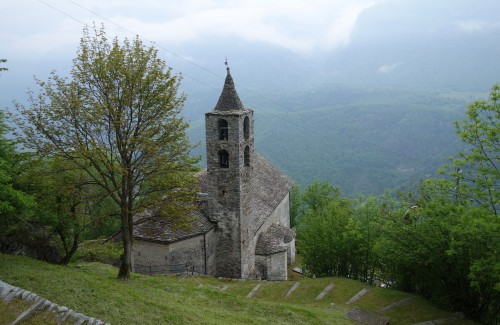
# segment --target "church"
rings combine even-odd
[[[148,274],[195,273],[227,278],[248,279],[287,280],[287,265],[293,263],[295,256],[295,236],[290,226],[290,213],[289,194],[292,184],[290,179],[254,150],[254,111],[244,107],[237,92],[228,66],[227,73],[222,91],[215,108],[205,114],[207,169],[197,174],[200,191],[198,208],[189,215],[189,230],[174,229],[169,221],[152,215],[154,212],[148,210],[136,216],[136,220],[144,217],[146,221],[137,223],[134,229],[134,240],[132,262],[133,272]]]

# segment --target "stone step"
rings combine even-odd
[[[253,297],[258,290],[264,285],[262,284],[257,284],[253,289],[253,290],[245,297],[249,299]]]
[[[293,292],[300,286],[300,282],[295,282],[293,286],[289,289],[285,297],[285,299],[290,297]]]
[[[392,310],[398,307],[409,304],[412,301],[413,297],[406,297],[402,299],[393,303],[378,310],[379,313],[384,313]]]
[[[347,300],[346,304],[351,304],[355,302],[365,295],[369,290],[368,288],[364,288],[361,290],[348,301]]]
[[[334,285],[335,284],[331,283],[314,299],[318,301],[318,300],[322,300],[331,289],[333,289]]]
[[[37,298],[35,301],[35,303],[25,311],[18,316],[11,324],[12,325],[16,325],[28,318],[45,302],[45,299],[41,298]]]
[[[0,298],[2,298],[4,303],[9,303],[15,298],[19,298],[26,302],[35,302],[28,309],[20,314],[12,324],[18,324],[30,318],[36,310],[42,310],[46,309],[46,313],[52,313],[57,320],[61,323],[65,321],[76,324],[84,324],[85,322],[88,324],[108,324],[110,323],[105,323],[100,320],[75,312],[67,307],[58,305],[47,300],[27,290],[12,286],[0,280]]]

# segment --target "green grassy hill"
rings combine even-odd
[[[134,274],[131,282],[116,281],[117,269],[111,266],[97,263],[82,263],[78,267],[53,265],[27,258],[0,254],[0,280],[10,284],[33,292],[60,305],[113,324],[356,324],[344,317],[351,308],[356,307],[369,311],[376,311],[395,302],[411,296],[410,302],[383,314],[391,319],[391,324],[408,324],[453,317],[452,313],[441,310],[419,297],[397,291],[368,286],[356,281],[340,278],[326,278],[310,279],[294,274],[290,281],[271,282],[224,280],[201,276],[147,276]],[[0,324],[9,324],[30,305],[18,299],[7,304],[0,302]],[[56,324],[55,320],[51,314],[40,311],[23,324]],[[368,293],[354,304],[346,305],[347,301],[363,288],[369,288]],[[321,300],[316,302],[315,297],[331,282],[336,286]],[[259,283],[264,285],[251,299],[245,297]],[[284,298],[288,291],[299,280],[300,285],[289,298]],[[447,324],[475,324],[466,320],[458,319]]]

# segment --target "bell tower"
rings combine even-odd
[[[245,109],[236,91],[229,67],[227,67],[227,73],[223,89],[215,108],[205,114],[207,168],[208,178],[208,192],[209,218],[217,223],[216,230],[216,251],[215,256],[216,276],[232,278],[253,278],[255,271],[255,245],[251,201],[252,159],[254,151],[254,127],[253,110]]]

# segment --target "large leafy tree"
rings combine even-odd
[[[457,200],[472,200],[479,204],[489,208],[494,214],[498,215],[500,207],[500,96],[500,83],[493,86],[489,95],[489,100],[479,100],[469,105],[464,119],[456,122],[457,133],[460,139],[468,145],[468,151],[458,152],[458,156],[453,162],[453,175],[456,179],[455,196]]]
[[[18,104],[18,110],[24,118],[16,120],[24,132],[26,146],[44,155],[59,155],[87,173],[91,179],[107,193],[120,209],[121,233],[124,251],[118,276],[121,280],[130,278],[134,215],[138,210],[152,206],[165,216],[180,216],[191,208],[194,197],[194,179],[192,173],[197,160],[189,156],[190,145],[185,132],[188,125],[179,115],[185,99],[178,91],[180,80],[159,57],[155,47],[145,47],[138,37],[132,40],[125,39],[122,43],[116,38],[109,42],[103,27],[99,30],[94,28],[92,34],[86,27],[71,71],[71,78],[63,78],[54,73],[45,81],[37,81],[41,89],[39,95],[31,94],[28,107]]]

